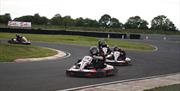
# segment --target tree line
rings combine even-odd
[[[117,18],[111,17],[110,15],[106,14],[102,15],[100,19],[98,20],[99,21],[88,18],[84,18],[80,17],[75,19],[71,18],[71,16],[65,16],[63,17],[59,14],[53,15],[55,16],[50,19],[46,18],[48,17],[42,16],[41,16],[37,13],[33,15],[28,15],[15,18],[13,20],[16,21],[31,22],[32,24],[41,25],[51,25],[68,26],[86,27],[102,27],[106,29],[107,28],[111,28],[128,29],[141,29],[145,30],[149,29],[154,30],[173,31],[177,31],[177,29],[173,22],[168,18],[164,15],[160,15],[155,17],[151,20],[151,26],[150,28],[148,27],[149,23],[145,20],[143,19],[139,16],[135,16],[129,17],[129,18],[124,24],[120,22]],[[0,23],[2,23],[7,24],[9,20],[10,22],[12,19],[10,14],[8,13],[7,13],[3,15],[0,15]]]

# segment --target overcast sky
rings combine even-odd
[[[89,18],[99,20],[101,16],[105,14],[109,14],[112,17],[118,18],[120,22],[125,23],[129,17],[138,15],[139,16],[143,19],[147,20],[150,23],[151,20],[155,17],[159,15],[164,15],[168,17],[175,25],[179,30],[180,28],[180,0],[0,0],[0,14],[10,13],[12,18],[18,17],[26,15],[33,15],[38,12],[41,16],[45,16],[48,18],[52,18],[55,14],[59,14],[62,16],[70,15],[73,18],[81,17],[85,18]]]

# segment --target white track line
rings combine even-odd
[[[158,51],[158,47],[154,45],[150,45],[155,48],[153,51]]]
[[[142,80],[154,78],[168,76],[178,74],[179,74],[179,72],[177,73],[168,74],[162,75],[152,76],[139,78],[133,79],[124,80],[116,81],[109,82],[97,84],[84,86],[72,88],[60,90],[55,90],[58,91],[72,91],[79,90],[87,88],[95,87],[100,86],[113,84],[120,83],[133,81]]]

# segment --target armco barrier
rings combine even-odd
[[[119,38],[124,39],[129,38],[127,37],[127,34],[124,34],[112,32],[108,33],[109,32],[100,32],[84,31],[73,31],[67,30],[69,31],[63,30],[49,30],[33,29],[16,29],[4,28],[0,28],[0,32],[4,32],[15,33],[23,33],[38,34],[55,34],[70,35],[74,35],[87,36],[94,37],[107,38],[109,34],[110,39],[111,38]],[[130,39],[140,39],[140,35],[138,34],[130,34],[130,38],[129,36]]]
[[[131,39],[141,39],[141,36],[138,34],[130,34],[129,37]]]

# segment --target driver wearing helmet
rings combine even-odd
[[[98,48],[107,47],[107,45],[105,41],[101,40],[98,42]]]
[[[104,66],[104,64],[105,60],[104,62],[105,58],[104,57],[99,55],[99,51],[97,47],[91,47],[89,51],[90,56],[89,54],[89,56],[85,56],[81,61],[79,64],[80,64],[80,68],[78,69],[83,70],[86,66],[91,65],[97,69],[99,68],[103,68]]]
[[[106,56],[106,59],[111,60],[117,61],[121,61],[124,60],[124,62],[126,58],[126,54],[125,51],[120,48],[116,46],[116,47],[113,48],[113,51],[110,55]]]
[[[113,48],[113,52],[117,52],[116,51],[120,52],[120,54],[118,58],[118,60],[125,60],[126,59],[126,55],[125,51],[120,48],[116,46],[116,47]]]
[[[112,53],[111,52],[111,51],[109,47],[106,43],[105,41],[100,41],[98,42],[99,54],[105,56],[106,56]]]
[[[26,42],[27,40],[27,38],[18,34],[16,34],[16,40],[19,42]]]
[[[23,41],[22,40],[22,36],[18,34],[16,34],[16,40],[19,42]]]
[[[96,47],[92,47],[90,50],[90,54],[93,58],[93,59],[92,63],[95,68],[97,69],[101,69],[105,67],[105,56],[101,54],[100,53],[99,49]]]
[[[102,55],[99,54],[99,51],[97,47],[91,47],[89,53],[90,53],[90,57],[91,55],[94,59],[98,59],[103,60],[104,59]]]
[[[121,50],[120,55],[120,60],[124,60],[125,62],[126,58],[126,52],[124,50],[120,49]]]

